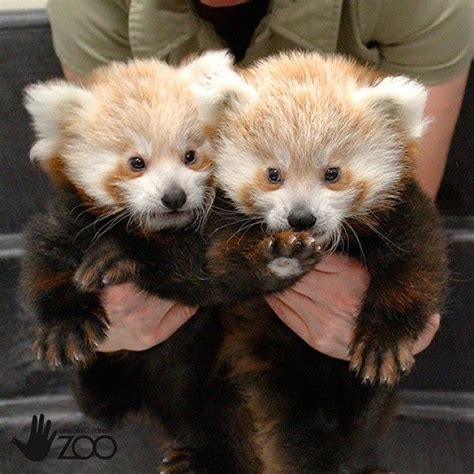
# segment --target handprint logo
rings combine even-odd
[[[14,436],[11,441],[11,443],[15,444],[28,459],[38,462],[44,460],[47,456],[51,448],[52,443],[58,432],[54,431],[49,438],[48,438],[51,427],[51,421],[48,419],[45,426],[44,422],[45,418],[44,414],[40,414],[39,419],[37,415],[32,416],[32,421],[29,438],[26,444],[19,440]]]

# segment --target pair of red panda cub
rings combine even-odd
[[[54,366],[76,364],[74,391],[86,414],[114,423],[130,412],[143,412],[160,421],[173,444],[160,469],[167,473],[292,473],[353,472],[352,458],[391,420],[399,375],[412,367],[411,345],[424,329],[430,315],[441,307],[446,278],[445,246],[434,207],[413,180],[416,143],[425,128],[423,113],[427,92],[418,82],[402,77],[385,77],[340,57],[323,57],[314,53],[290,53],[268,58],[238,73],[225,52],[209,52],[175,69],[156,60],[137,61],[100,68],[83,87],[59,81],[30,86],[25,99],[37,134],[31,153],[58,185],[58,194],[48,214],[37,218],[28,231],[23,276],[24,293],[40,321],[35,346],[39,357]],[[324,253],[343,251],[365,263],[372,278],[354,328],[350,364],[321,355],[292,333],[265,304],[263,295],[285,289],[314,266]],[[148,351],[107,355],[94,352],[96,347],[107,335],[108,322],[99,298],[103,285],[134,281],[140,288],[168,299],[200,306],[199,313],[168,340]]]

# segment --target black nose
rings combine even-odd
[[[166,192],[161,199],[163,204],[168,208],[174,211],[178,210],[183,206],[186,201],[186,195],[184,191],[181,187],[173,187]]]
[[[303,209],[295,209],[289,214],[288,218],[288,222],[293,229],[300,230],[306,230],[311,228],[316,222],[316,217],[308,211]]]

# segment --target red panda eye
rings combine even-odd
[[[325,181],[328,182],[333,183],[339,180],[341,173],[341,171],[339,167],[331,167],[326,170],[325,175]]]
[[[185,153],[184,160],[185,164],[193,164],[196,160],[196,153],[194,150],[190,150]]]
[[[282,177],[279,170],[275,168],[268,168],[267,173],[268,179],[271,183],[276,184],[278,184],[282,182]]]
[[[144,161],[141,157],[137,156],[132,156],[134,157],[129,158],[129,166],[132,171],[139,171],[143,170],[146,166]]]

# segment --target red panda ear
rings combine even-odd
[[[54,156],[61,138],[61,126],[82,109],[94,101],[94,95],[89,91],[79,86],[57,80],[28,86],[25,90],[25,97],[24,104],[31,117],[36,135],[36,141],[30,152],[30,159],[39,161],[46,160]]]
[[[226,51],[215,51],[203,55],[186,66],[193,73],[192,77],[188,75],[193,93],[197,101],[199,114],[205,125],[212,126],[216,125],[228,111],[235,111],[248,104],[257,97],[256,90],[249,84],[234,70],[232,57]]]
[[[200,81],[205,82],[212,79],[223,71],[228,69],[232,70],[234,62],[233,56],[226,50],[213,50],[196,57],[181,66],[181,71],[190,82]]]
[[[354,94],[353,98],[357,104],[367,108],[372,109],[382,117],[385,117],[396,121],[409,138],[418,138],[422,136],[428,122],[424,117],[424,110],[428,93],[425,87],[417,81],[406,78],[398,75],[398,77],[386,77],[373,86],[360,89]]]

